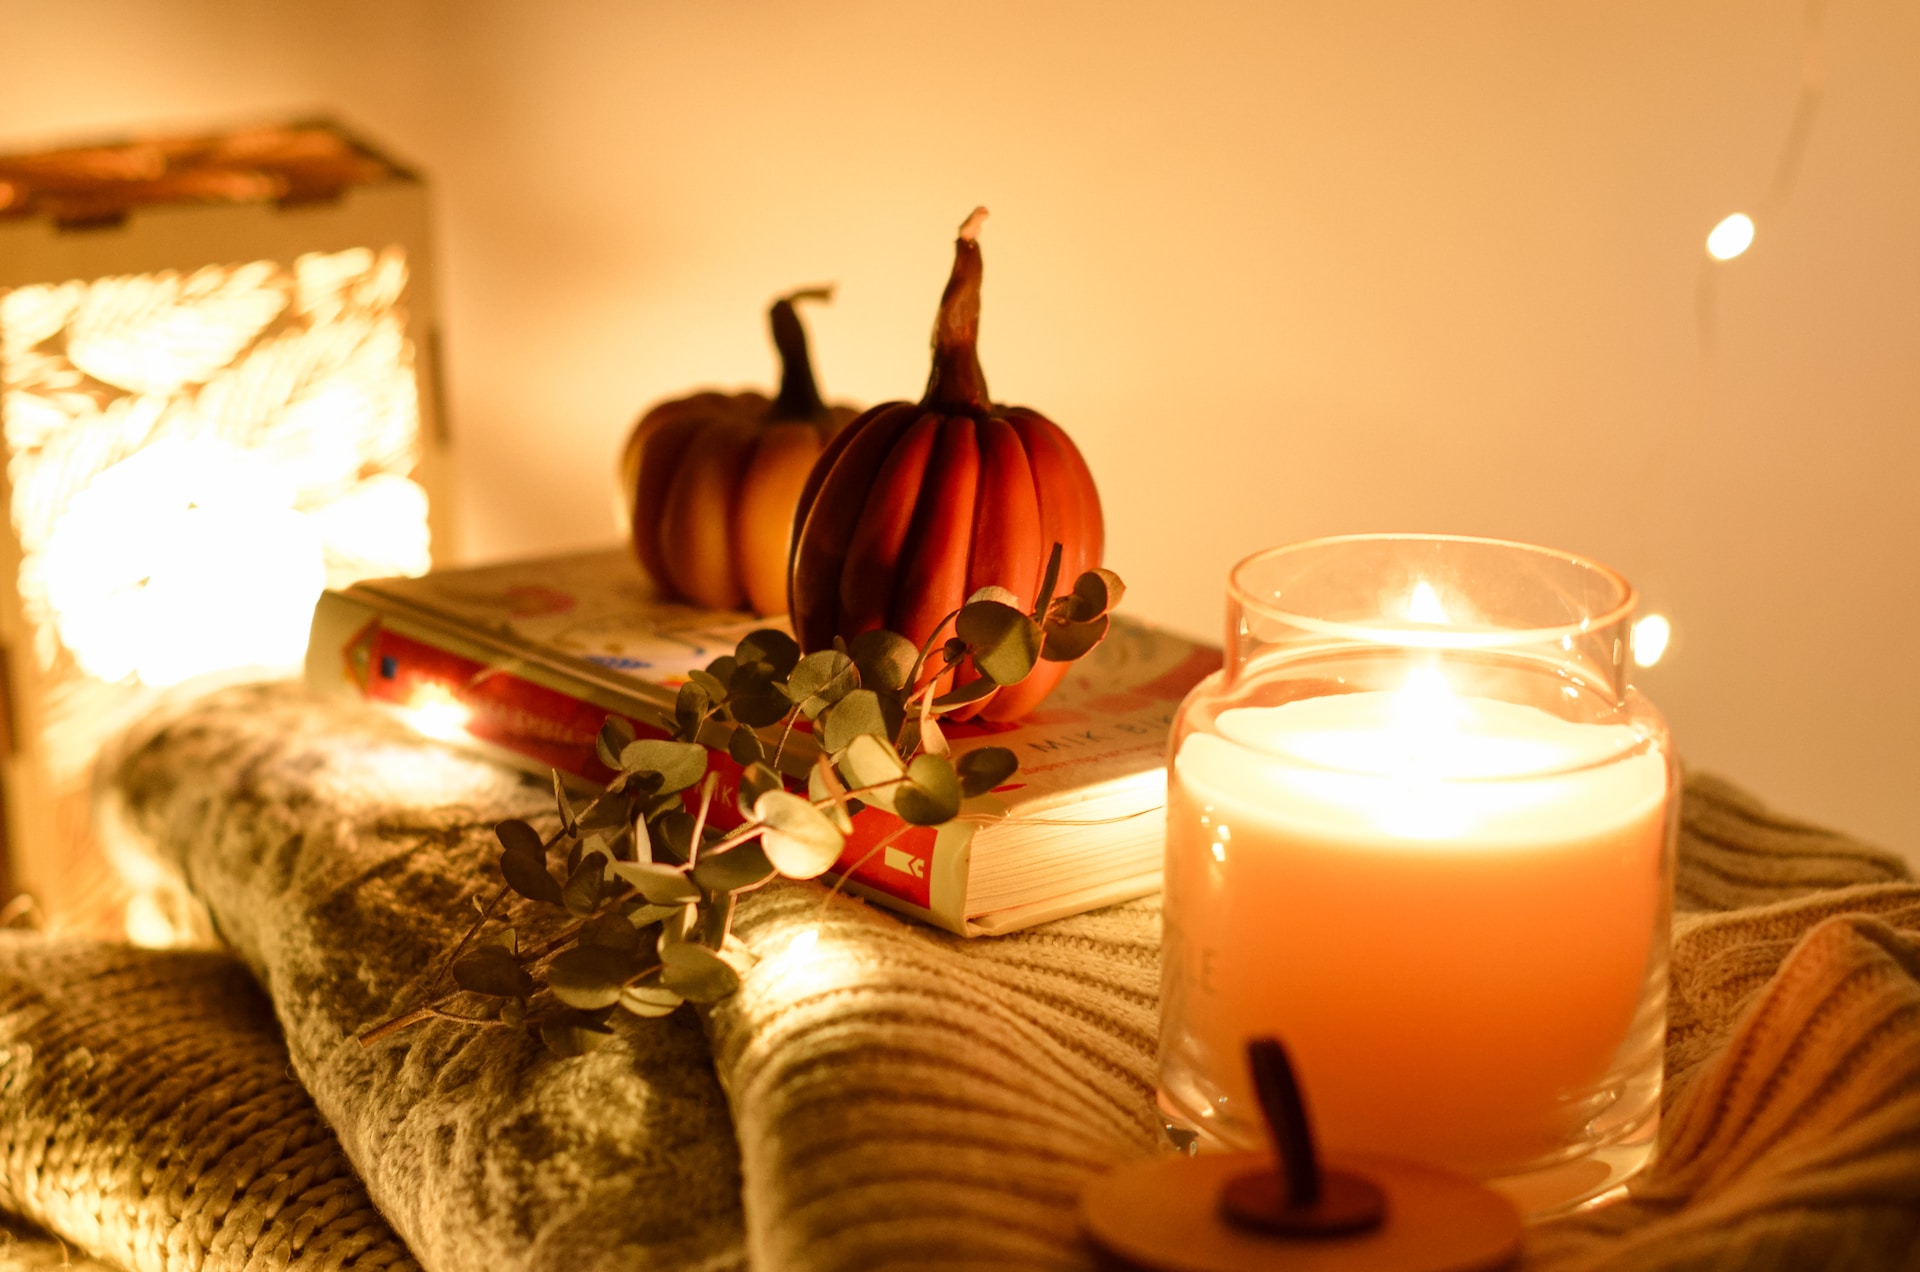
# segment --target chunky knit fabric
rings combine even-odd
[[[376,717],[267,686],[212,697],[157,731],[116,766],[106,793],[117,817],[204,900],[219,931],[271,992],[296,1067],[382,1208],[431,1272],[593,1267],[824,1269],[1090,1266],[1072,1223],[1076,1192],[1096,1172],[1156,1150],[1152,1089],[1159,915],[1148,900],[991,941],[964,942],[803,885],[769,887],[744,905],[737,931],[762,958],[737,996],[707,1015],[705,1039],[671,1019],[625,1024],[619,1046],[582,1061],[554,1062],[516,1032],[432,1022],[366,1052],[351,1035],[412,1002],[478,896],[494,887],[492,821],[541,809],[545,795],[501,770],[410,737]],[[1773,815],[1727,785],[1699,776],[1688,783],[1680,864],[1664,1158],[1632,1202],[1533,1231],[1526,1260],[1536,1267],[1902,1266],[1914,1258],[1920,1181],[1920,893],[1897,858]]]
[[[373,1207],[304,1089],[291,1077],[269,1006],[239,964],[223,954],[194,952],[158,953],[10,933],[0,938],[0,1203],[65,1237],[74,1251],[24,1229],[0,1235],[0,1266],[58,1266],[84,1252],[137,1272],[400,1272],[418,1267]]]

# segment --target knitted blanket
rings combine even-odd
[[[1153,1098],[1158,910],[1143,900],[1001,939],[965,942],[804,885],[775,886],[749,897],[735,929],[763,960],[697,1032],[676,1018],[623,1022],[618,1045],[577,1060],[554,1060],[519,1031],[431,1021],[368,1050],[353,1035],[409,1005],[496,878],[491,824],[504,816],[544,816],[545,791],[499,768],[429,744],[380,718],[272,686],[224,691],[158,728],[113,768],[103,793],[115,819],[183,877],[274,1001],[295,1069],[386,1216],[427,1269],[1008,1267],[1089,1267],[1072,1220],[1076,1193],[1090,1175],[1157,1148]],[[1898,858],[1771,814],[1723,783],[1697,776],[1687,786],[1679,882],[1664,1156],[1632,1202],[1533,1231],[1530,1266],[1801,1266],[1816,1249],[1823,1265],[1899,1266],[1920,1233],[1920,893]]]

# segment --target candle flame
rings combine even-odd
[[[1418,623],[1444,625],[1450,621],[1434,589],[1423,579],[1415,584],[1407,604],[1407,616],[1410,621]]]

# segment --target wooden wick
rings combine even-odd
[[[1246,1047],[1255,1090],[1279,1158],[1279,1167],[1231,1177],[1220,1191],[1219,1211],[1230,1223],[1264,1233],[1300,1237],[1334,1237],[1377,1229],[1385,1217],[1385,1195],[1370,1179],[1344,1171],[1322,1169],[1300,1088],[1284,1047],[1272,1036],[1251,1040]]]

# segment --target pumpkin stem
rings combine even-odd
[[[806,333],[794,307],[796,301],[831,300],[831,286],[796,291],[776,301],[768,312],[773,340],[781,362],[781,387],[770,412],[770,418],[801,420],[814,418],[825,409],[819,394],[811,364]]]
[[[976,235],[989,212],[980,206],[962,223],[956,240],[954,265],[940,303],[933,334],[933,364],[923,404],[962,414],[988,410],[990,399],[977,351],[982,261]]]

